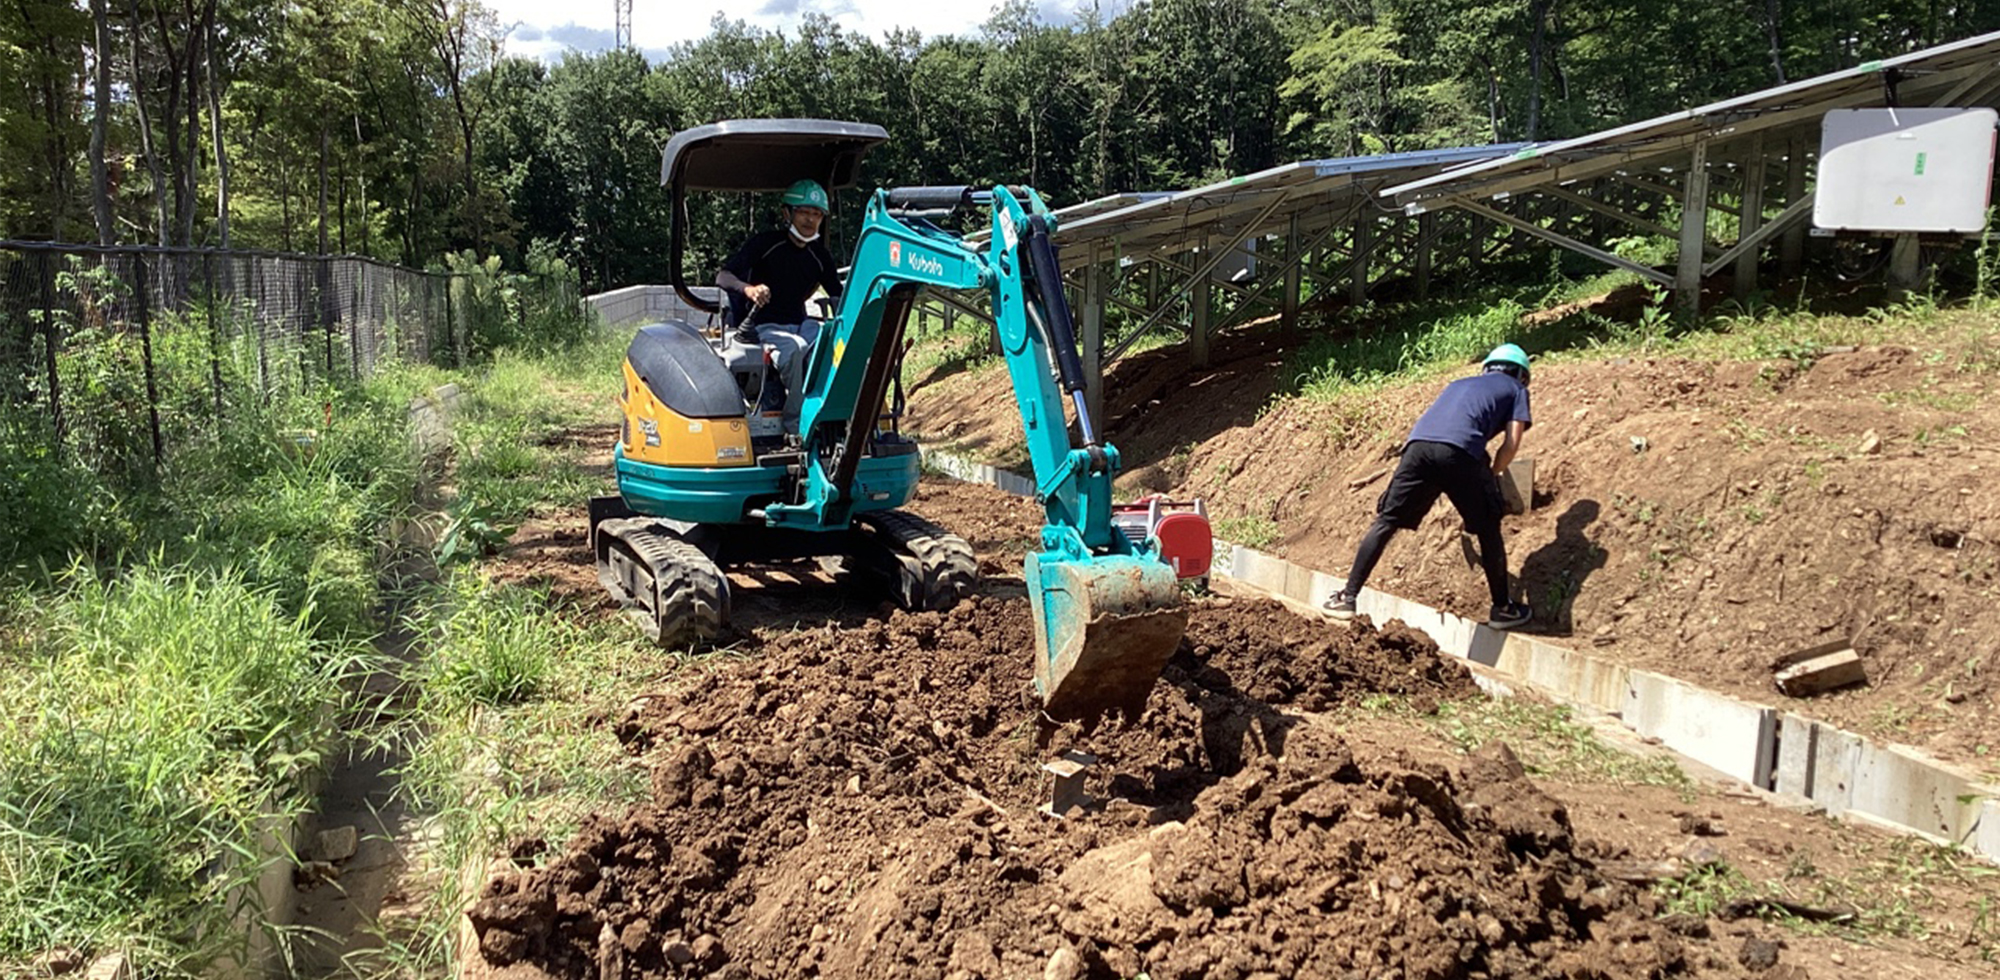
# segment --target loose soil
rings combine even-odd
[[[980,593],[945,612],[907,613],[787,571],[737,572],[735,656],[713,659],[677,690],[644,698],[613,724],[627,750],[652,765],[652,803],[593,817],[562,847],[522,840],[468,913],[481,953],[472,971],[518,978],[787,977],[1580,977],[1753,976],[1736,957],[1766,926],[1663,918],[1660,899],[1605,869],[1682,846],[1673,828],[1680,797],[1602,791],[1576,813],[1497,742],[1463,758],[1394,719],[1355,729],[1362,705],[1386,695],[1417,708],[1477,695],[1466,668],[1402,625],[1335,627],[1260,598],[1194,598],[1189,631],[1141,716],[1088,726],[1044,724],[1031,695],[1029,614],[1018,576],[1021,549],[1040,521],[1031,506],[987,488],[927,480],[912,508],[972,538],[990,575]],[[603,615],[581,540],[557,537],[581,511],[524,530],[496,568],[549,589],[588,615]],[[1806,849],[1874,836],[1732,800],[1717,822]],[[1059,819],[1037,811],[1050,792],[1042,764],[1076,751],[1096,757],[1085,773],[1091,805]],[[1894,941],[1868,956],[1934,978],[1983,975],[1971,952],[1927,953]],[[1799,937],[1778,953],[1787,972],[1859,952],[1842,942]],[[1810,836],[1775,830],[1785,819],[1813,825]]]
[[[1538,616],[1528,629],[1631,663],[1926,750],[1993,775],[2000,750],[1993,650],[2000,645],[2000,617],[1992,614],[2000,567],[2000,500],[1988,488],[2000,461],[2000,401],[1990,398],[2000,356],[1986,318],[1944,317],[1923,347],[1884,346],[1829,352],[1810,360],[1710,363],[1656,356],[1539,365],[1532,386],[1537,421],[1524,446],[1535,467],[1535,509],[1505,522],[1510,564]],[[1107,432],[1127,463],[1121,491],[1204,498],[1218,523],[1268,538],[1264,548],[1299,563],[1341,575],[1370,519],[1404,433],[1450,377],[1385,390],[1377,397],[1334,406],[1287,397],[1286,349],[1306,338],[1262,326],[1217,337],[1211,367],[1191,370],[1178,347],[1122,360],[1107,379]],[[1369,585],[1473,618],[1485,616],[1485,584],[1455,512],[1441,503],[1420,530],[1393,541]],[[1018,456],[1019,419],[1008,400],[990,398],[993,368],[913,381],[910,418],[922,436],[994,462]],[[1867,686],[1803,701],[1775,692],[1769,666],[1778,655],[1831,640],[1852,641],[1867,667]]]

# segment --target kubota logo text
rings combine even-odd
[[[911,252],[911,261],[910,266],[913,271],[941,277],[944,271],[944,264],[936,257],[920,252]],[[900,267],[902,254],[901,242],[891,241],[889,245],[889,257],[892,266]]]

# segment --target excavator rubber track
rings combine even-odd
[[[636,620],[647,637],[659,645],[677,647],[719,637],[729,619],[731,598],[727,577],[703,551],[650,518],[638,517],[605,520],[595,526],[593,538],[599,580]]]
[[[885,551],[873,563],[885,574],[898,604],[910,610],[943,610],[974,591],[978,581],[977,560],[968,542],[935,523],[907,512],[893,510],[870,513],[856,521]]]

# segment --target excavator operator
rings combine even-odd
[[[781,197],[786,225],[754,235],[723,263],[715,282],[731,296],[731,315],[739,324],[737,341],[769,347],[785,391],[783,417],[786,433],[796,435],[801,407],[806,355],[819,330],[819,322],[806,314],[806,303],[817,286],[837,300],[842,285],[835,262],[819,232],[828,212],[828,195],[822,186],[811,179],[795,181]]]

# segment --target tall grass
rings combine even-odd
[[[435,874],[421,921],[388,938],[396,975],[435,976],[452,973],[453,933],[466,901],[455,872],[508,840],[537,835],[556,847],[590,813],[644,799],[644,768],[615,763],[625,755],[611,728],[600,721],[623,710],[635,692],[655,686],[662,673],[681,666],[647,645],[633,643],[624,623],[583,624],[542,593],[489,581],[475,568],[465,568],[432,587],[412,621],[423,652],[412,668],[412,687],[420,691],[418,707],[395,737],[406,741],[408,763],[397,774],[404,797],[432,818],[432,847],[425,863]]]
[[[1518,338],[1524,306],[1515,298],[1505,296],[1490,300],[1481,299],[1467,302],[1460,310],[1441,317],[1387,321],[1324,334],[1301,348],[1289,362],[1299,394],[1314,400],[1329,400],[1356,389],[1379,385],[1390,378],[1473,362],[1500,343]]]
[[[287,613],[270,590],[251,586],[240,573],[183,570],[148,562],[103,578],[79,566],[41,609],[17,612],[16,629],[0,658],[8,705],[0,715],[0,962],[58,946],[125,950],[144,975],[189,976],[242,951],[245,934],[226,899],[256,877],[264,827],[306,805],[299,792],[331,738],[345,679],[367,666],[362,647],[319,640],[308,625],[309,612]]]
[[[552,615],[540,598],[521,590],[495,586],[471,572],[461,572],[435,596],[426,632],[428,655],[421,684],[428,709],[453,713],[474,706],[502,706],[525,702],[547,692],[558,660],[558,649],[574,639],[574,630],[561,618]]]

